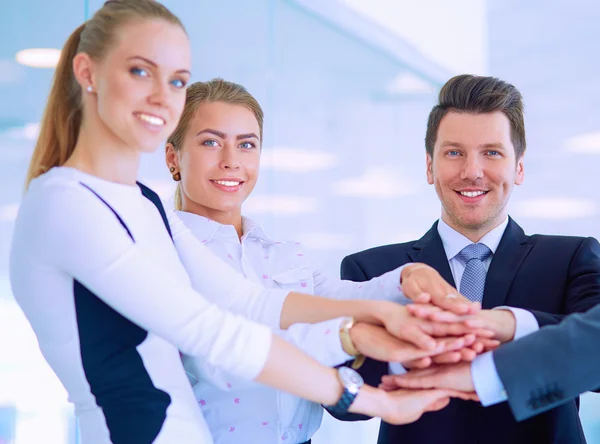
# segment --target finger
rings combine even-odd
[[[462,323],[442,323],[429,321],[419,320],[420,321],[414,320],[418,324],[421,329],[429,335],[438,337],[457,336],[461,336],[466,334],[471,333],[470,329]]]
[[[408,370],[416,369],[420,369],[429,367],[431,364],[431,358],[427,356],[428,357],[416,358],[418,359],[413,359],[406,361],[401,360],[399,361],[404,368]],[[423,351],[418,350],[421,352]]]
[[[457,351],[452,351],[454,352],[449,352],[445,353],[432,357],[432,360],[434,364],[449,364],[456,363],[460,362],[461,358],[461,353]]]
[[[415,316],[423,318],[428,318],[433,313],[441,311],[440,308],[433,305],[427,304],[410,304],[406,306],[408,312]]]
[[[431,297],[432,296],[427,293],[423,292],[416,295],[416,296],[412,298],[413,302],[417,303],[418,304],[426,304],[430,302],[431,301]]]
[[[451,397],[462,399],[464,400],[479,401],[479,399],[475,392],[466,392],[455,390],[448,389],[447,391],[447,395]]]
[[[489,351],[493,350],[497,348],[501,345],[501,341],[493,339],[479,339],[482,343],[484,345],[484,349],[485,351]]]
[[[473,318],[467,318],[463,320],[466,326],[470,327],[471,328],[488,328],[488,321],[484,319],[475,317],[471,317]]]
[[[437,292],[432,294],[432,303],[442,309],[453,313],[459,315],[473,314],[478,312],[481,308],[475,303],[470,301],[460,294],[453,288],[449,286],[445,286]]]
[[[468,348],[464,348],[460,350],[461,358],[461,360],[465,362],[470,362],[474,360],[477,355],[477,353],[473,350]]]
[[[444,408],[448,405],[450,401],[450,397],[445,397],[440,399],[439,399],[434,402],[428,406],[426,407],[424,411],[429,412],[436,411],[440,410]]]
[[[484,328],[477,328],[475,329],[469,329],[470,332],[481,338],[485,338],[490,339],[494,337],[496,333],[492,330]]]
[[[466,316],[471,316],[469,315],[461,315],[454,313],[450,311],[444,310],[438,307],[439,311],[430,313],[428,317],[431,321],[442,322],[466,322],[467,320]]]
[[[395,383],[389,382],[383,382],[379,384],[378,388],[379,388],[385,391],[394,391],[399,389],[399,388]]]
[[[422,357],[424,358],[417,359],[413,361],[412,362],[412,368],[415,369],[422,369],[427,368],[431,365],[432,361],[433,360],[429,357]]]
[[[421,288],[417,279],[413,279],[407,278],[402,282],[401,286],[403,294],[408,298],[414,301],[417,298],[424,294],[428,293]]]
[[[481,340],[479,340],[470,346],[470,347],[474,352],[478,354],[482,353],[485,347],[485,346]]]
[[[440,389],[434,389],[430,390],[424,390],[415,392],[413,396],[419,396],[419,400],[421,405],[421,411],[433,411],[437,406],[437,410],[438,410],[444,407],[448,404],[449,400],[448,390]]]
[[[421,370],[414,370],[402,375],[395,375],[388,377],[382,377],[382,382],[389,382],[391,380],[399,387],[409,389],[430,389],[435,388],[436,372],[430,373],[433,368]]]
[[[410,343],[423,350],[431,351],[435,350],[437,344],[434,338],[433,338],[424,331],[417,325],[411,323],[400,328],[398,334],[396,334],[397,337],[406,341]]]

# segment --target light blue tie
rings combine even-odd
[[[483,262],[492,254],[491,250],[484,244],[476,243],[478,244],[471,244],[466,247],[456,256],[461,263],[466,266],[461,280],[459,289],[460,293],[473,302],[482,302],[485,283],[487,273]]]

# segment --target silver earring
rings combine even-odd
[[[88,85],[86,89],[87,91],[88,92],[90,93],[94,90],[93,89],[91,85]]]

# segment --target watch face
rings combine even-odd
[[[353,393],[357,393],[364,383],[363,379],[359,373],[352,369],[348,367],[339,367],[339,373],[340,379],[343,385],[349,392]]]

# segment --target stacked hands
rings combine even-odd
[[[380,406],[376,410],[384,421],[394,424],[402,424],[416,421],[424,412],[439,410],[445,407],[452,397],[479,402],[471,377],[471,363],[478,354],[495,349],[501,344],[513,339],[516,325],[515,317],[510,310],[482,310],[480,304],[468,300],[447,283],[436,270],[427,265],[418,263],[406,266],[402,271],[401,286],[404,295],[414,303],[406,306],[390,302],[377,302],[381,307],[381,313],[374,323],[358,323],[349,331],[356,348],[364,355],[379,361],[398,362],[408,371],[404,374],[383,376],[380,386],[386,393],[382,416]]]

